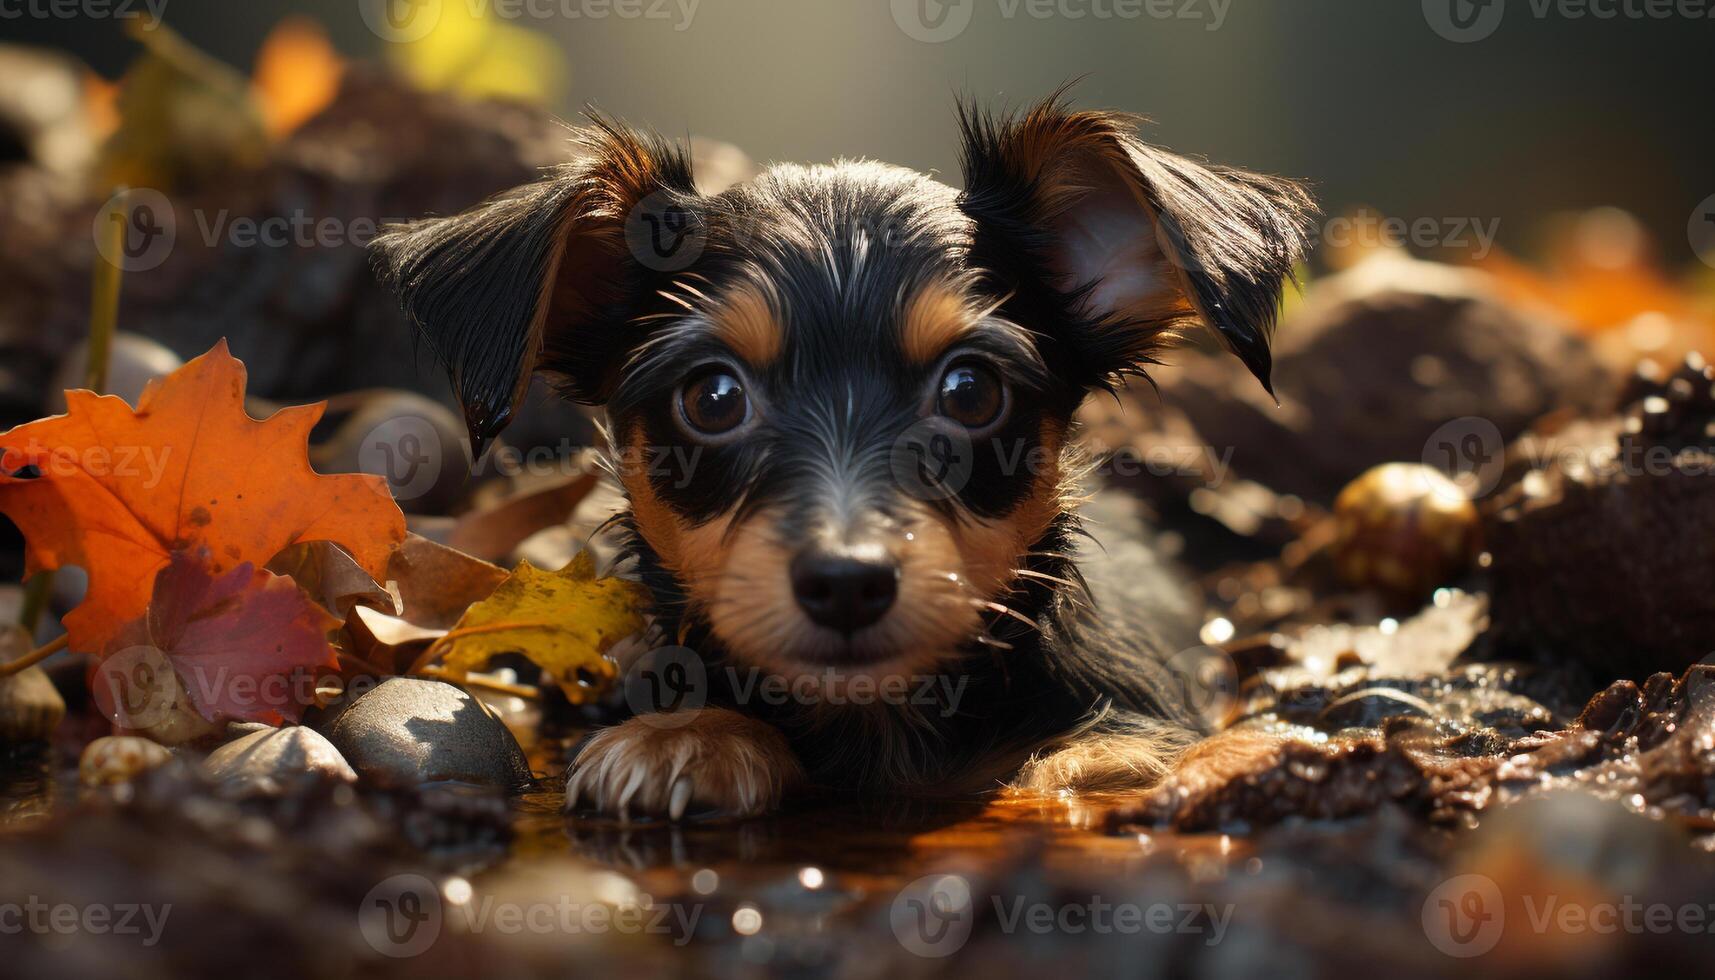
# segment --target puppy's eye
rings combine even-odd
[[[706,435],[719,435],[732,431],[745,422],[750,413],[749,400],[742,383],[735,375],[723,369],[716,368],[697,375],[681,389],[680,410],[686,424],[695,432]]]
[[[955,364],[947,369],[940,382],[937,400],[937,410],[943,415],[970,429],[980,429],[994,424],[1002,414],[1006,406],[1006,392],[998,374],[980,363],[967,362]]]

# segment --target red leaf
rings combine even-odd
[[[222,574],[213,570],[206,552],[176,551],[155,580],[151,603],[143,626],[150,645],[162,651],[180,679],[190,701],[205,718],[259,721],[275,724],[298,720],[313,695],[314,668],[337,668],[337,659],[326,635],[340,623],[290,580],[245,563]],[[136,629],[121,632],[136,637]]]

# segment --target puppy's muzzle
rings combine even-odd
[[[872,544],[832,547],[813,543],[797,554],[791,563],[790,574],[795,600],[806,616],[817,625],[833,630],[847,637],[880,620],[894,605],[898,592],[900,569],[898,561],[881,546]]]

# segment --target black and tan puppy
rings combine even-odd
[[[1199,735],[1166,660],[1197,641],[1179,588],[1123,525],[1102,528],[1105,550],[1080,557],[1073,491],[1082,470],[1069,427],[1086,394],[1139,374],[1191,324],[1208,327],[1267,385],[1277,298],[1304,246],[1308,196],[1284,181],[1195,163],[1142,143],[1130,117],[1069,109],[1057,98],[1015,117],[962,111],[963,191],[906,169],[870,162],[777,167],[715,196],[698,194],[683,150],[602,121],[584,134],[585,160],[467,214],[399,227],[377,242],[380,266],[449,368],[477,439],[501,430],[536,370],[559,380],[568,398],[606,406],[637,559],[668,637],[681,637],[707,661],[708,704],[669,725],[641,716],[595,734],[572,765],[570,797],[607,812],[678,817],[689,811],[763,812],[798,785],[904,792],[957,792],[1008,780],[1043,789],[1138,787],[1161,776]],[[904,698],[838,698],[830,686],[857,678]],[[791,697],[759,697],[756,672],[790,680]]]

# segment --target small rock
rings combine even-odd
[[[1458,578],[1477,552],[1478,511],[1463,489],[1436,469],[1421,464],[1389,463],[1371,468],[1344,488],[1335,502],[1336,538],[1331,548],[1336,571],[1347,584],[1357,588],[1374,588],[1404,599],[1421,600],[1436,587]]]
[[[66,703],[41,666],[32,666],[14,675],[0,677],[0,745],[36,741],[47,737],[66,715]],[[9,629],[0,635],[0,663],[11,661],[29,650],[29,637],[20,629]]]
[[[354,782],[357,774],[338,751],[325,737],[311,729],[299,726],[251,732],[218,748],[205,759],[202,767],[213,778],[250,784],[265,791],[272,791],[299,774],[314,772],[339,781]]]
[[[127,782],[144,772],[163,765],[172,759],[171,750],[151,740],[135,736],[107,736],[92,741],[84,750],[80,758],[78,770],[80,783],[86,786],[99,786]]]
[[[0,744],[26,743],[46,738],[64,718],[66,707],[63,699],[40,666],[33,666],[15,675],[0,678]]]
[[[388,787],[410,786],[433,781],[465,782],[511,791],[522,789],[532,781],[530,767],[514,735],[489,711],[466,691],[443,681],[394,676],[350,701],[339,704],[317,727],[363,779]]]

